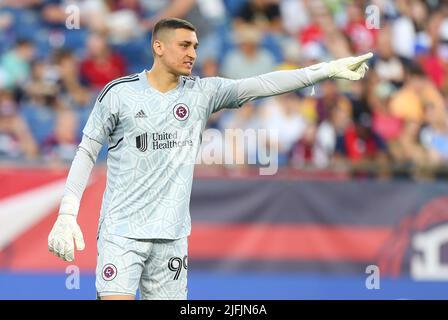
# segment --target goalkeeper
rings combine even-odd
[[[189,205],[195,159],[201,143],[202,132],[210,115],[224,108],[238,108],[246,102],[262,97],[278,95],[312,85],[326,79],[360,80],[368,69],[366,62],[373,55],[369,53],[358,57],[350,57],[291,71],[279,71],[239,80],[231,80],[218,77],[202,79],[190,76],[196,57],[198,42],[194,26],[187,21],[169,17],[158,22],[153,29],[152,44],[154,59],[152,68],[130,76],[119,78],[106,85],[99,95],[83,131],[83,137],[69,172],[57,219],[48,237],[49,250],[65,261],[73,261],[75,245],[78,251],[85,247],[82,233],[77,223],[77,216],[82,195],[102,145],[107,141],[109,145],[107,164],[107,182],[103,197],[98,229],[96,280],[97,298],[102,299],[134,299],[138,288],[142,299],[187,299],[188,238],[191,228]]]

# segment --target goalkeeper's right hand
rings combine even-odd
[[[53,253],[65,261],[74,261],[74,243],[75,241],[77,250],[83,250],[85,246],[83,235],[79,226],[77,223],[75,215],[65,214],[59,214],[59,215],[48,237],[48,245],[49,251]]]
[[[361,56],[353,57],[348,57],[340,59],[335,60],[330,62],[325,65],[327,76],[330,78],[350,80],[359,80],[363,78],[366,72],[369,68],[366,62],[374,55],[370,52]]]

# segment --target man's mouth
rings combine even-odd
[[[192,68],[193,64],[193,62],[187,62],[189,61],[185,62],[184,61],[184,65],[188,66],[186,67]]]

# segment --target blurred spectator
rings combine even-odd
[[[316,42],[311,42],[303,46],[301,46],[301,52],[302,66],[304,67],[319,63],[327,58],[328,52],[324,49],[327,49],[325,47]]]
[[[299,44],[296,41],[292,40],[288,40],[290,41],[285,41],[283,44],[283,56],[284,58],[282,62],[277,67],[278,70],[287,70],[296,69],[300,68],[301,60],[301,55],[302,55]]]
[[[427,103],[432,103],[436,109],[445,109],[443,98],[431,82],[429,81],[420,67],[416,65],[413,65],[408,68],[407,79],[404,85],[394,96],[391,101],[391,107],[392,113],[407,122],[414,122],[419,125],[422,124],[424,113],[423,106]]]
[[[201,66],[201,77],[215,77],[219,76],[219,64],[217,60],[215,58],[211,57],[207,57],[202,61]],[[207,124],[207,128],[219,129],[220,127],[220,120],[223,115],[226,114],[226,110],[222,110],[224,111],[213,113],[211,114],[208,120]]]
[[[99,91],[109,82],[119,77],[126,75],[126,64],[123,58],[117,53],[113,53],[107,42],[105,36],[98,34],[91,34],[88,39],[86,44],[87,46],[87,56],[81,63],[81,75],[91,89]]]
[[[425,107],[425,120],[426,124],[420,132],[420,140],[422,144],[426,149],[428,153],[429,165],[440,165],[448,163],[448,119],[445,111],[434,107],[430,102]]]
[[[395,39],[392,36],[389,26],[385,25],[378,33],[377,44],[377,54],[372,61],[372,69],[378,76],[380,80],[389,82],[397,88],[401,87],[405,79],[405,73],[407,65],[409,65],[409,60],[396,55],[393,50],[392,43]]]
[[[301,138],[297,141],[293,147],[291,154],[291,158],[290,162],[292,166],[303,168],[315,164],[314,158],[314,154],[313,150],[316,144],[316,124],[313,123],[306,126]]]
[[[267,130],[271,130],[277,133],[278,137],[279,165],[284,165],[288,164],[289,156],[293,146],[303,135],[307,126],[307,120],[300,112],[300,100],[295,93],[291,93],[274,97],[264,100],[259,107],[260,127]]]
[[[236,48],[227,53],[224,59],[221,70],[221,74],[226,77],[234,79],[239,79],[254,76],[273,71],[275,64],[275,60],[272,54],[259,46],[262,35],[256,27],[250,26],[244,26],[235,35]]]
[[[22,8],[31,7],[39,4],[43,2],[45,0],[23,0],[19,1],[13,0],[3,0],[1,4],[1,6],[9,7]]]
[[[123,44],[143,36],[144,31],[140,24],[139,19],[144,16],[144,12],[143,8],[138,0],[124,0],[112,1],[108,0],[109,6],[111,11],[108,15],[106,21],[109,38],[112,44]]]
[[[250,101],[245,107],[231,111],[227,110],[222,115],[219,122],[219,127],[224,133],[224,139],[222,143],[225,156],[232,155],[233,164],[243,165],[245,166],[250,163],[247,160],[252,159],[255,163],[257,159],[257,147],[262,148],[267,146],[257,145],[256,130],[260,128],[260,119],[258,115],[258,108]]]
[[[60,88],[58,84],[57,69],[43,61],[34,61],[32,68],[32,73],[30,81],[24,87],[24,91],[25,95],[22,109],[22,113],[39,145],[42,156],[49,157],[56,153],[58,155],[57,159],[69,161],[70,157],[74,156],[73,152],[76,148],[77,142],[77,120],[75,115],[62,100],[59,95]],[[71,153],[67,154],[67,144],[71,144]],[[58,149],[61,145],[65,147],[61,150]]]
[[[354,122],[352,119],[353,109],[350,100],[338,93],[336,83],[332,81],[326,81],[321,86],[323,93],[316,106],[319,118],[319,124],[317,127],[312,125],[308,127],[303,137],[294,148],[293,160],[296,164],[299,161],[308,161],[318,167],[324,167],[332,163],[332,159],[345,158],[354,163],[368,163],[383,162],[386,160],[387,148],[382,139],[372,130],[370,118],[365,112],[360,112],[355,114]]]
[[[308,2],[312,18],[309,24],[303,30],[298,33],[299,37],[298,38],[304,50],[309,47],[312,48],[318,46],[325,50],[326,54],[318,56],[319,62],[324,59],[345,57],[353,54],[350,42],[350,38],[344,33],[345,31],[338,28],[335,20],[330,11],[329,6],[324,5],[320,0],[315,2]]]
[[[350,109],[341,106],[335,105],[330,109],[328,118],[319,124],[316,134],[316,139],[313,150],[313,162],[316,167],[321,168],[327,167],[344,156],[341,151],[336,149],[336,144],[341,145],[344,134],[348,126],[352,123]]]
[[[20,116],[18,112],[18,107],[11,92],[4,90],[0,90],[0,158],[15,159],[22,157],[24,157],[29,160],[35,159],[38,155],[38,148],[25,122]]]
[[[0,31],[6,30],[12,26],[13,24],[14,19],[12,15],[10,13],[6,12],[0,12]]]
[[[365,18],[364,8],[362,8],[358,0],[353,2],[349,2],[346,6],[346,11],[348,20],[344,28],[344,33],[350,38],[354,52],[357,54],[361,54],[369,51],[375,46],[376,38],[376,29],[369,29],[366,27]]]
[[[292,162],[296,165],[303,164],[307,162],[316,166],[321,167],[329,164],[336,147],[337,135],[342,135],[350,122],[351,124],[352,106],[350,100],[338,92],[336,81],[325,81],[320,85],[321,97],[317,99],[303,99],[301,106],[301,111],[307,121],[308,125],[301,138],[294,147],[292,154]]]
[[[414,58],[415,50],[416,36],[416,32],[414,24],[412,18],[412,10],[411,3],[415,1],[411,0],[396,0],[396,6],[400,14],[400,16],[393,22],[392,27],[392,37],[394,40],[392,44],[394,51],[397,55],[410,59]]]
[[[441,12],[436,12],[431,15],[431,18],[427,25],[427,29],[430,45],[429,49],[425,52],[419,55],[418,60],[427,75],[438,88],[446,93],[448,92],[447,70],[448,62],[448,19],[444,18],[444,14]]]
[[[403,121],[391,111],[390,104],[390,100],[393,94],[394,90],[391,84],[387,82],[381,82],[371,79],[370,84],[369,102],[372,109],[372,128],[386,143],[388,145],[388,149],[394,154],[400,151],[398,144],[398,139],[401,134],[403,126]]]
[[[57,83],[58,79],[58,75],[56,69],[50,64],[43,60],[34,60],[31,65],[31,75],[27,82],[23,84],[24,95],[24,99],[26,102],[38,105],[50,105],[54,104],[58,96],[59,90]]]
[[[324,34],[324,30],[328,24],[333,24],[333,20],[328,10],[325,6],[321,1],[308,2],[308,6],[310,17],[309,23],[301,30],[297,34],[298,39],[300,44],[304,46],[311,42],[315,42],[323,44]]]
[[[340,32],[338,29],[334,28],[329,30],[325,33],[325,46],[331,56],[335,59],[341,58],[353,55],[351,48],[351,44],[344,33]]]
[[[368,95],[368,85],[367,78],[355,82],[347,88],[341,85],[346,84],[346,82],[340,82],[339,90],[348,98],[352,106],[352,117],[354,121],[364,121],[364,117],[371,117],[372,112],[371,107],[369,104]]]
[[[259,29],[265,31],[278,32],[282,32],[283,29],[278,1],[268,0],[248,0],[242,7],[239,12],[234,19],[234,22],[236,29],[245,24],[252,24],[256,25]]]
[[[419,55],[428,51],[431,45],[431,39],[430,35],[428,31],[428,20],[432,18],[430,15],[428,6],[426,2],[419,0],[413,0],[410,5],[411,6],[410,11],[415,30],[415,36],[414,51],[415,55]]]
[[[281,14],[281,19],[283,26],[284,30],[291,36],[298,34],[300,30],[309,24],[309,13],[306,7],[308,0],[282,0],[279,5],[279,9]]]
[[[223,35],[217,33],[219,28],[225,20],[225,8],[223,0],[146,0],[141,3],[144,8],[148,17],[141,22],[144,29],[150,31],[158,20],[168,17],[177,17],[190,21],[195,25],[200,43],[204,43],[199,47],[209,47],[209,42],[216,44]]]
[[[427,154],[425,150],[420,143],[420,136],[419,138],[420,127],[417,123],[413,122],[405,122],[397,144],[394,146],[395,148],[391,150],[394,162],[399,165],[404,166],[409,166],[418,168],[428,165],[428,158]]]
[[[61,97],[66,105],[73,108],[82,108],[87,107],[92,100],[93,96],[83,84],[81,84],[78,63],[74,55],[70,51],[62,50],[55,54],[55,61],[57,64],[59,75],[59,81],[58,81]]]
[[[18,85],[23,83],[26,80],[30,73],[30,62],[33,57],[35,48],[31,41],[25,40],[18,40],[15,46],[11,50],[0,56],[0,88],[4,88],[11,89]]]
[[[435,30],[432,30],[433,32],[432,36],[434,43],[437,43],[437,53],[442,60],[443,60],[445,64],[448,63],[448,8],[443,14],[438,15],[434,13],[434,19],[435,21],[433,26]]]
[[[78,126],[78,120],[75,113],[68,109],[58,109],[54,130],[52,134],[46,138],[41,147],[46,160],[55,163],[61,161],[69,164],[73,159],[76,153],[77,148],[80,141],[77,136]]]
[[[442,59],[438,56],[437,51],[437,45],[433,45],[428,54],[422,55],[419,60],[422,67],[426,74],[438,89],[443,90],[446,88],[446,75],[447,73],[446,66]]]
[[[316,110],[318,115],[318,123],[322,122],[323,120],[328,119],[330,110],[333,105],[338,105],[342,107],[350,110],[350,113],[352,113],[352,106],[350,100],[338,91],[337,82],[333,80],[329,81],[326,81],[321,84],[320,88],[322,93],[320,98],[318,98],[316,106]]]
[[[201,76],[204,77],[215,77],[219,75],[219,64],[217,60],[212,57],[208,57],[203,60],[203,61],[201,65]]]
[[[369,120],[364,122],[360,121],[356,121],[345,130],[342,143],[340,147],[349,160],[355,163],[358,162],[367,162],[371,164],[377,163],[386,159],[387,149],[385,144],[381,137],[373,131]]]
[[[395,160],[400,163],[413,163],[422,166],[427,164],[427,158],[424,150],[419,142],[419,133],[424,121],[424,106],[430,104],[435,108],[437,113],[442,114],[445,112],[445,108],[442,96],[427,78],[422,70],[418,66],[414,65],[409,68],[406,83],[392,98],[390,102],[391,113],[400,118],[403,123],[403,128],[399,138],[399,152],[394,152]]]
[[[141,1],[137,0],[106,0],[106,2],[111,11],[129,10],[133,12],[139,16],[139,17],[144,15],[144,9],[141,3]]]

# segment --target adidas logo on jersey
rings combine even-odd
[[[142,110],[140,110],[135,116],[135,118],[145,118],[147,117],[144,111]]]

